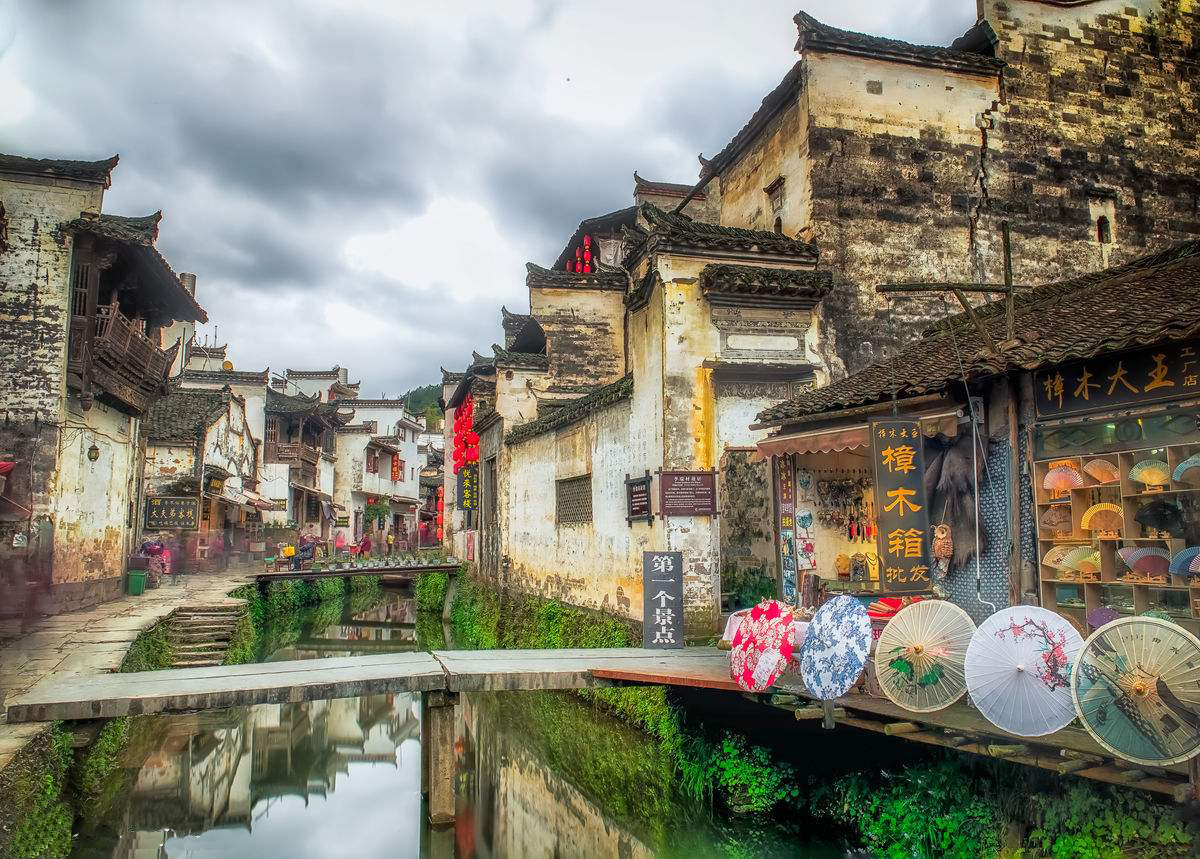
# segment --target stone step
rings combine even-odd
[[[221,643],[220,645],[204,646],[198,646],[194,645],[186,647],[172,648],[173,655],[178,658],[200,654],[206,655],[217,654],[224,654],[228,649],[227,645]]]
[[[179,610],[179,613],[202,613],[206,614],[227,612],[239,613],[243,607],[237,604],[228,604],[226,605],[204,605],[188,606]]]
[[[205,632],[195,633],[191,632],[183,633],[173,633],[169,635],[169,639],[173,644],[180,645],[186,645],[194,643],[219,643],[226,644],[231,640],[232,636],[230,632],[226,631],[221,633],[213,633]]]
[[[195,659],[193,660],[177,660],[173,662],[172,667],[177,668],[212,667],[221,665],[221,660],[207,659]]]
[[[185,613],[177,612],[172,616],[172,620],[179,620],[193,622],[219,621],[235,619],[241,616],[242,612],[237,611],[233,612],[217,612]]]

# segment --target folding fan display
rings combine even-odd
[[[1063,563],[1066,568],[1082,572],[1094,572],[1100,570],[1100,556],[1098,550],[1088,546],[1074,548],[1064,556]]]
[[[1169,570],[1172,574],[1181,575],[1187,575],[1192,572],[1191,566],[1200,556],[1200,547],[1187,547],[1176,553],[1171,559],[1169,566]]]
[[[1194,485],[1200,485],[1200,454],[1195,454],[1181,461],[1175,468],[1172,476],[1175,481],[1187,483]]]
[[[1105,502],[1092,505],[1084,513],[1080,525],[1085,529],[1095,531],[1117,531],[1123,526],[1123,512],[1117,504]]]
[[[1168,571],[1170,564],[1170,555],[1167,550],[1157,547],[1124,547],[1118,550],[1118,554],[1130,569],[1140,573],[1156,576],[1165,575]]]
[[[1166,500],[1156,500],[1142,506],[1136,511],[1134,518],[1136,522],[1155,532],[1168,534],[1172,537],[1182,538],[1184,534],[1184,519],[1183,512],[1177,504]]]
[[[1043,481],[1043,488],[1056,492],[1061,492],[1077,488],[1082,488],[1087,485],[1087,481],[1075,466],[1063,464],[1051,468],[1047,473]]]
[[[1130,480],[1140,483],[1148,487],[1166,486],[1170,482],[1171,472],[1167,464],[1159,460],[1147,459],[1139,462],[1130,469],[1129,476]]]
[[[1077,547],[1067,546],[1055,546],[1048,551],[1042,559],[1042,564],[1057,569],[1069,569],[1064,563],[1065,557]]]
[[[1056,531],[1069,531],[1073,528],[1071,524],[1072,516],[1070,506],[1065,504],[1057,504],[1050,507],[1043,512],[1040,519],[1040,526],[1046,529]]]
[[[1118,482],[1120,478],[1120,472],[1116,465],[1105,459],[1095,459],[1090,461],[1083,466],[1083,471],[1099,484],[1109,484]]]

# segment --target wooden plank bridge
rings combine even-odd
[[[416,565],[389,565],[382,563],[372,565],[339,569],[324,568],[320,571],[304,570],[264,571],[248,576],[261,585],[275,581],[296,580],[313,581],[325,578],[335,578],[344,579],[367,576],[394,577],[411,579],[423,572],[437,572],[456,573],[460,568],[460,564]]]

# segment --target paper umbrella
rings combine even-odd
[[[819,608],[811,621],[799,659],[799,671],[801,679],[810,694],[819,700],[832,700],[846,694],[858,680],[867,661],[871,640],[871,625],[867,610],[859,601],[850,596],[842,595],[831,599]]]
[[[903,608],[885,627],[876,646],[875,663],[876,677],[884,694],[900,707],[916,712],[930,712],[942,709],[958,700],[966,692],[964,660],[975,626],[968,614],[955,604],[942,600],[926,600]]]

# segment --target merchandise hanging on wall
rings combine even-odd
[[[1095,631],[1084,645],[1072,678],[1072,691],[1075,709],[1084,727],[1103,748],[1126,760],[1150,766],[1168,766],[1186,761],[1200,754],[1200,640],[1174,622],[1151,617],[1131,617],[1116,620]]]
[[[972,701],[984,717],[1002,730],[1020,736],[1044,736],[1066,727],[1075,716],[1070,687],[1071,670],[1082,646],[1082,638],[1067,619],[1049,610],[1034,606],[1014,606],[999,610],[979,625],[968,646],[965,663],[965,679]]]
[[[952,603],[942,600],[925,600],[904,607],[886,624],[876,646],[875,663],[876,678],[883,692],[895,704],[913,712],[931,712],[945,708],[959,699],[966,691],[964,664],[967,650],[976,627],[965,611]]]

